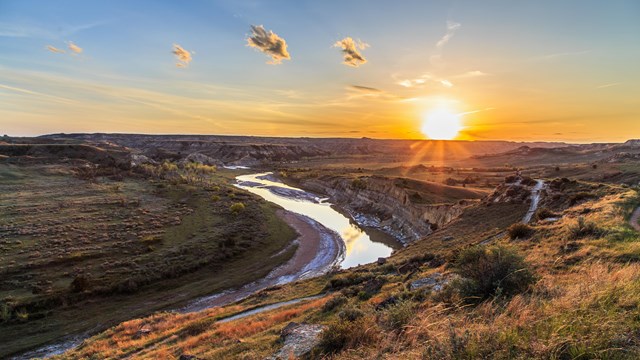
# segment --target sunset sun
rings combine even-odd
[[[462,128],[462,125],[460,119],[460,115],[452,113],[446,109],[438,109],[427,113],[424,117],[421,129],[422,133],[431,139],[438,140],[449,140],[455,138],[459,133]]]

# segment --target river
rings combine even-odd
[[[336,232],[344,242],[345,248],[344,260],[339,264],[343,268],[347,268],[376,261],[378,257],[388,257],[397,245],[392,241],[371,229],[363,229],[333,207],[324,199],[300,189],[289,186],[274,179],[271,172],[257,174],[241,175],[237,177],[237,186],[259,196],[288,210],[308,217],[316,221],[330,230]]]

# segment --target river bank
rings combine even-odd
[[[312,277],[323,275],[339,264],[344,257],[344,246],[338,234],[328,229],[310,218],[285,210],[278,210],[277,215],[298,232],[298,237],[291,246],[297,246],[295,254],[289,261],[275,269],[264,278],[237,289],[232,289],[216,294],[201,298],[178,310],[182,313],[201,311],[207,308],[224,305],[238,301],[258,291],[269,287]]]

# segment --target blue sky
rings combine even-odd
[[[459,138],[478,139],[505,138],[523,140],[615,141],[640,133],[640,40],[640,1],[181,1],[22,1],[0,0],[0,130],[9,134],[32,135],[54,132],[98,132],[192,133],[307,136],[421,137],[420,126],[431,109],[444,106],[464,116],[465,127]],[[276,65],[268,64],[269,55],[247,45],[251,25],[261,25],[285,41],[291,58]],[[357,51],[368,61],[356,67],[344,65],[340,48],[332,46],[346,37],[369,45]],[[176,58],[172,53],[174,43],[189,51],[192,59],[185,68],[176,68]],[[68,48],[71,42],[83,50],[77,54]],[[66,51],[60,54],[46,50],[47,45]]]

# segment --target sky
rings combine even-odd
[[[640,137],[640,1],[543,0],[539,1],[346,1],[124,1],[0,0],[0,134],[27,136],[51,133],[102,132],[167,134],[219,134],[276,136],[403,138],[429,138],[423,131],[433,112],[455,114],[462,128],[455,138],[466,140],[493,140],[591,142],[617,142]]]

